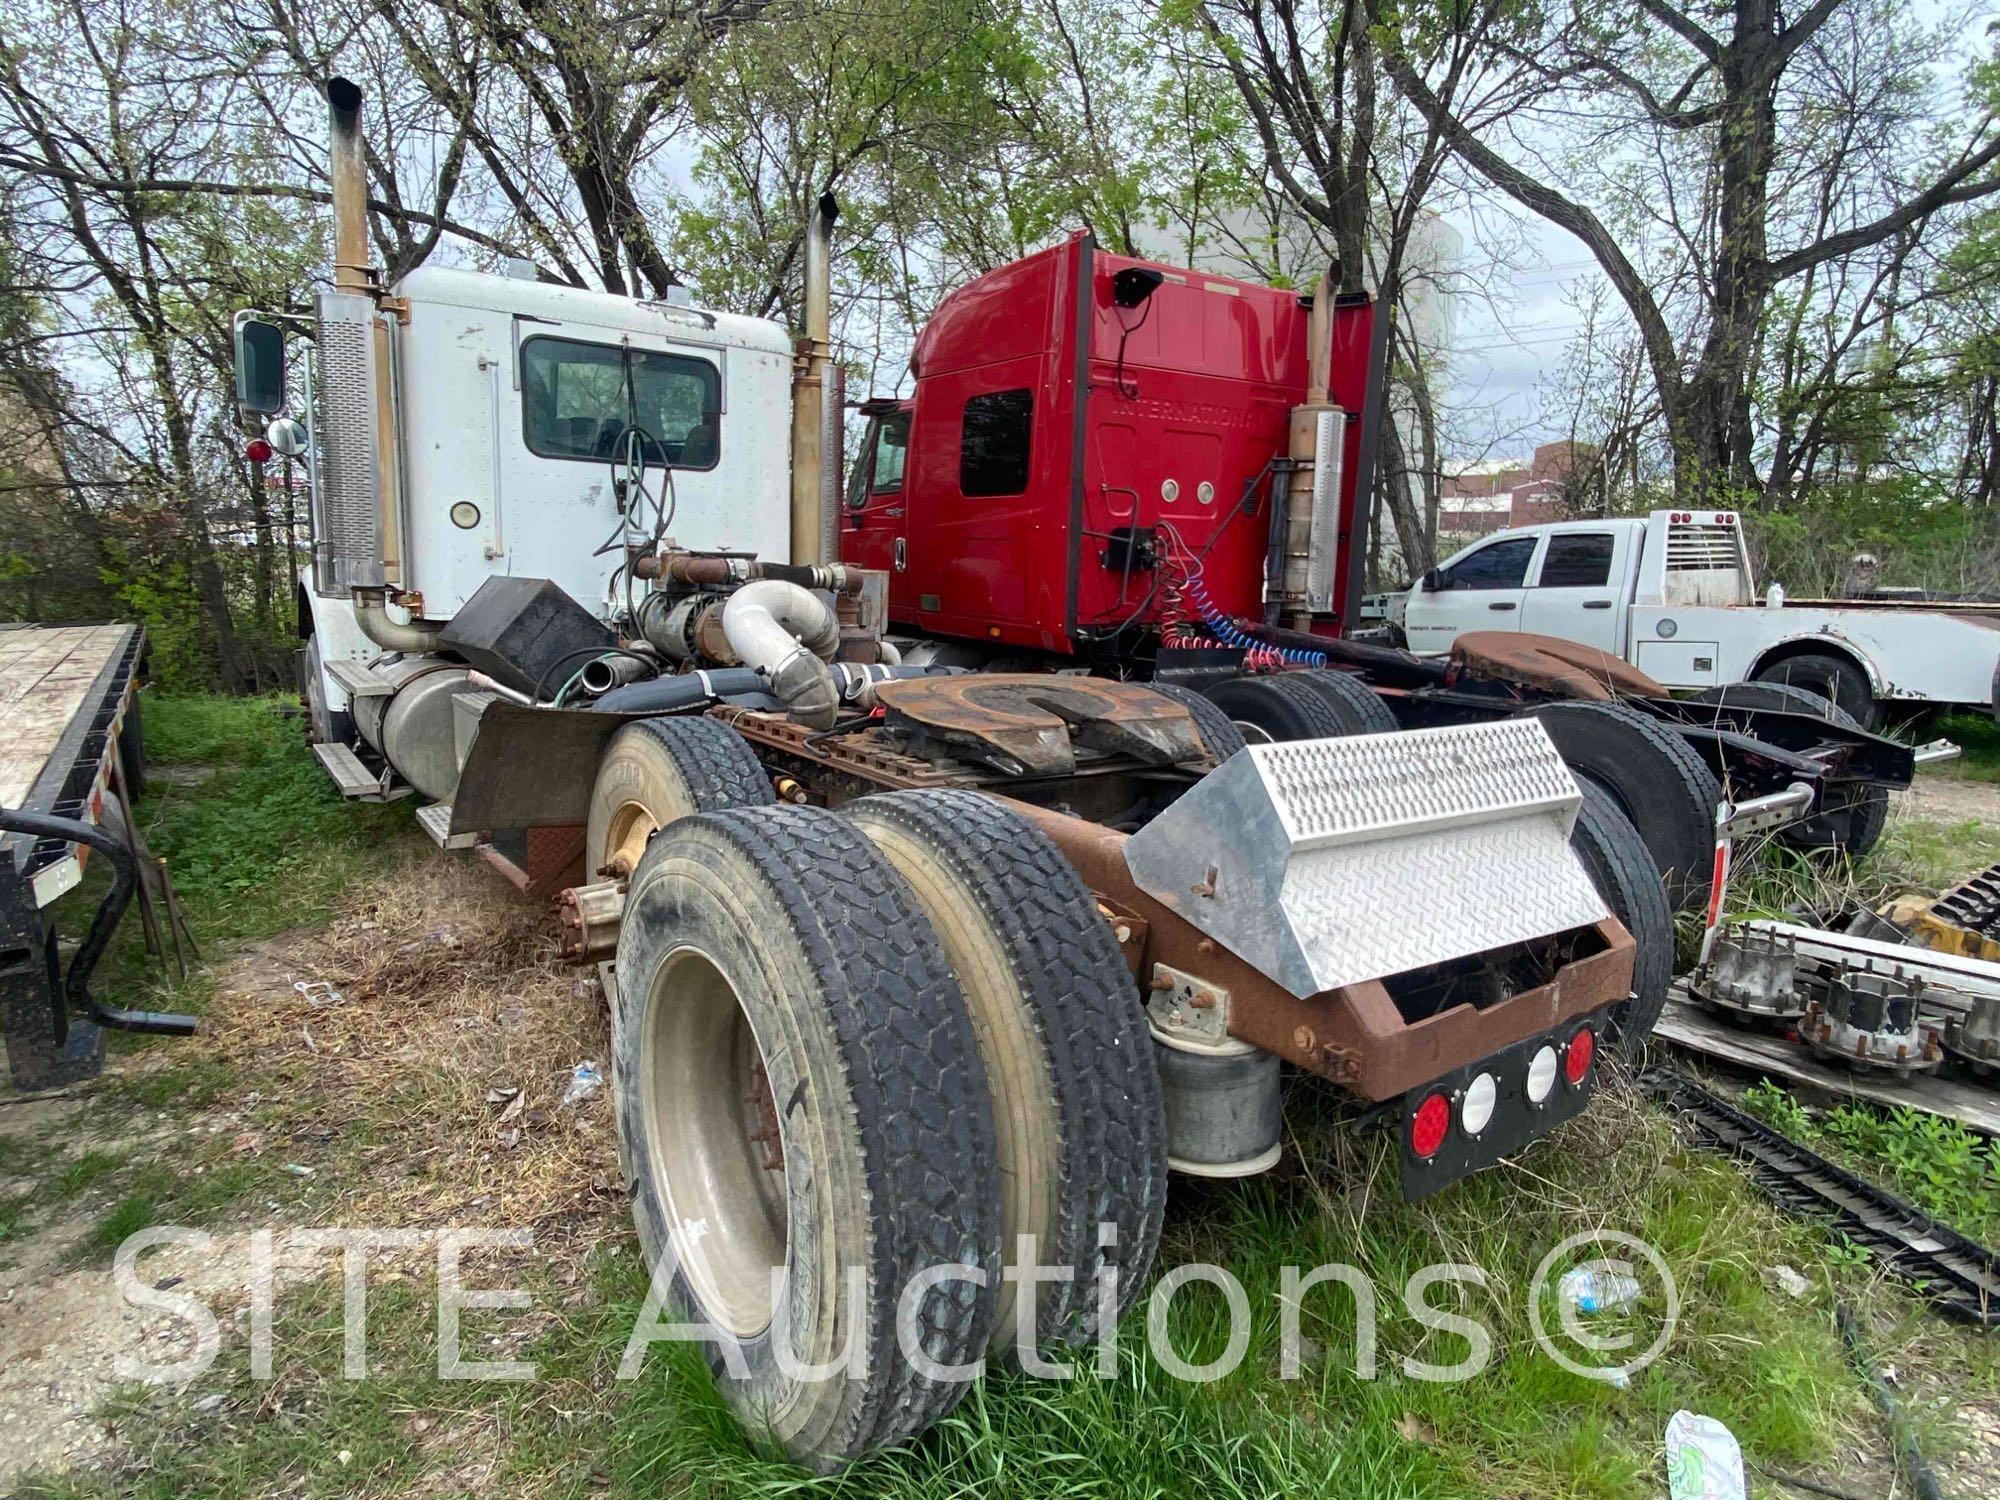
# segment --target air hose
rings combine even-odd
[[[1255,653],[1269,653],[1273,647],[1250,636],[1238,622],[1222,612],[1208,597],[1202,573],[1192,572],[1183,586],[1184,596],[1210,631],[1227,646]],[[1274,648],[1283,660],[1294,665],[1310,667],[1325,667],[1329,660],[1323,652],[1286,647]]]

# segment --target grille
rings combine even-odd
[[[1735,527],[1708,524],[1682,523],[1669,525],[1666,550],[1666,570],[1671,571],[1735,570],[1739,564],[1738,535]]]

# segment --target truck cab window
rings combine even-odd
[[[1027,486],[1032,420],[1032,392],[1026,388],[981,394],[968,399],[963,412],[961,439],[960,490],[967,498],[1021,494]]]
[[[910,417],[906,411],[883,417],[876,431],[870,485],[871,493],[879,494],[901,490],[907,452]]]
[[[1442,571],[1443,588],[1448,591],[1521,588],[1537,542],[1535,537],[1521,537],[1498,542],[1480,549],[1445,567]]]
[[[1539,578],[1539,587],[1602,587],[1609,583],[1614,549],[1614,536],[1608,533],[1559,533],[1551,535]]]
[[[620,432],[631,423],[651,434],[646,462],[686,469],[713,469],[719,458],[720,378],[714,365],[692,357],[546,337],[527,339],[521,350],[524,439],[531,452],[547,458],[607,461]]]

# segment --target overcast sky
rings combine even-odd
[[[1482,223],[1475,225],[1468,214],[1446,216],[1465,239],[1463,266],[1470,280],[1486,284],[1487,294],[1464,293],[1456,298],[1456,324],[1444,403],[1459,415],[1454,424],[1466,433],[1462,446],[1480,449],[1494,443],[1493,456],[1526,455],[1536,443],[1567,434],[1541,410],[1543,371],[1559,369],[1582,324],[1580,311],[1590,286],[1608,284],[1580,241],[1540,219],[1495,202],[1479,209]],[[1524,251],[1515,270],[1496,267],[1480,245],[1479,228],[1489,242],[1502,222],[1520,235]],[[1452,451],[1447,457],[1475,460],[1486,453]]]

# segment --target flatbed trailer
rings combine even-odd
[[[57,1087],[94,1075],[103,1065],[106,1026],[180,1033],[193,1029],[189,1019],[119,1011],[96,1004],[87,983],[138,884],[137,865],[120,807],[136,786],[140,748],[136,692],[146,639],[137,624],[101,622],[69,625],[0,624],[0,1028],[4,1028],[13,1085],[22,1092]],[[113,864],[113,880],[65,967],[52,907],[81,884],[86,863],[100,853]]]

